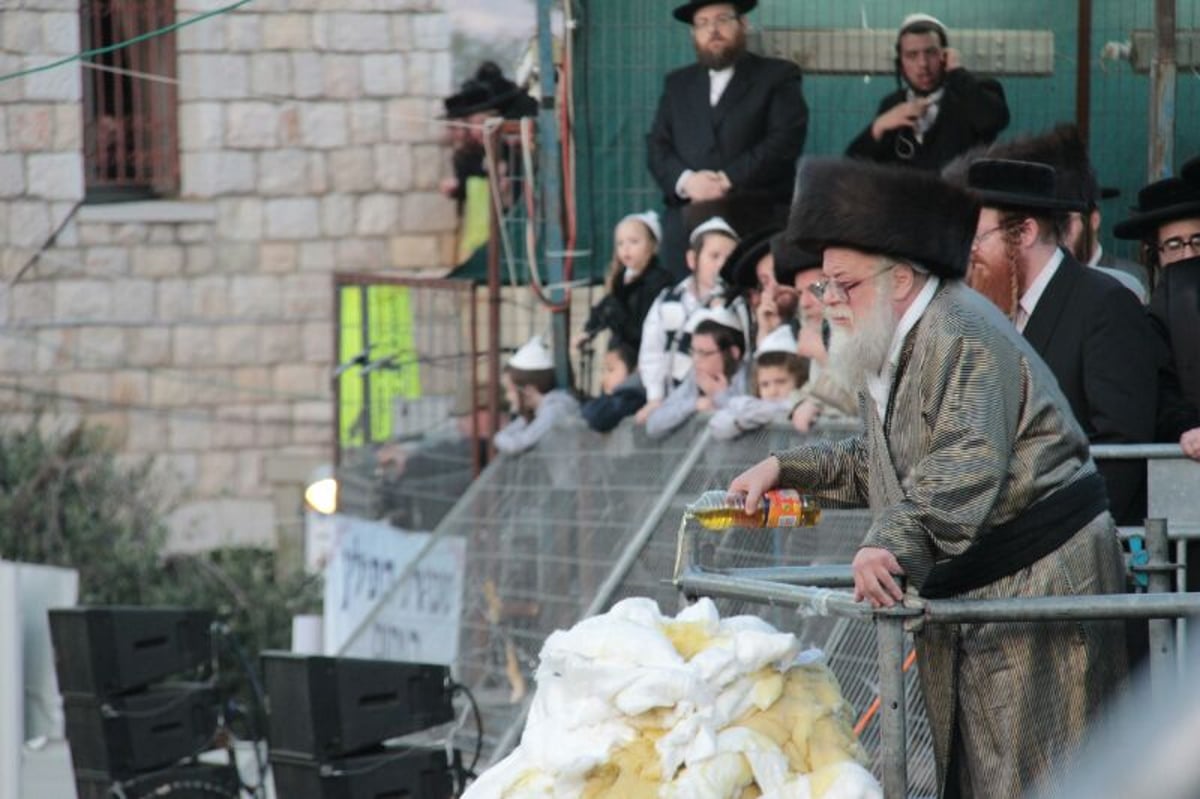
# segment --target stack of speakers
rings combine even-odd
[[[49,614],[58,683],[63,699],[67,738],[70,746],[79,799],[102,799],[117,794],[133,799],[156,796],[238,797],[239,781],[235,765],[194,763],[194,756],[209,748],[217,729],[219,700],[211,681],[167,680],[187,672],[193,677],[211,657],[211,613],[173,608],[113,607],[54,608]]]
[[[383,742],[454,720],[448,669],[443,666],[294,654],[283,652],[263,652],[262,664],[269,709],[269,757],[277,796],[292,799],[450,799],[454,791],[454,771],[462,770],[457,751],[450,760],[444,748],[387,745]]]

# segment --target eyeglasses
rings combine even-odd
[[[1163,242],[1157,248],[1160,253],[1177,253],[1181,251],[1186,247],[1190,247],[1193,252],[1200,253],[1200,231],[1186,238],[1177,236],[1169,238]]]
[[[690,353],[695,357],[707,358],[721,354],[722,350],[720,349],[701,349],[693,346]]]
[[[694,19],[692,24],[692,28],[697,31],[704,31],[709,29],[718,28],[726,29],[730,27],[739,19],[739,15],[732,13],[724,13],[710,18]]]
[[[1006,228],[1006,224],[1000,224],[983,232],[972,238],[972,249],[975,249],[982,245],[983,242],[994,233]]]
[[[850,293],[861,284],[878,276],[896,267],[898,262],[886,261],[883,266],[864,278],[849,283],[830,279],[814,282],[807,288],[821,302],[827,304],[835,299],[845,302],[849,301]]]

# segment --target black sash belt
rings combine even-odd
[[[1030,565],[1060,547],[1085,525],[1109,507],[1104,479],[1097,473],[1092,473],[1037,501],[1017,517],[986,532],[958,556],[936,563],[931,570],[920,591],[921,596],[933,599],[950,597],[987,585]]]

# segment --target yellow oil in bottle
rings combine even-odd
[[[687,508],[687,515],[709,530],[726,530],[736,528],[777,528],[813,526],[819,523],[821,510],[814,498],[789,489],[778,489],[765,493],[757,512],[747,514],[744,508],[745,494],[732,494],[719,490],[706,492]]]

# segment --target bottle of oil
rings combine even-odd
[[[765,493],[756,512],[747,515],[744,508],[745,493],[732,493],[719,489],[705,492],[685,509],[686,516],[694,519],[708,530],[724,530],[732,528],[773,528],[813,526],[819,522],[821,510],[814,498],[791,489],[775,489]]]

